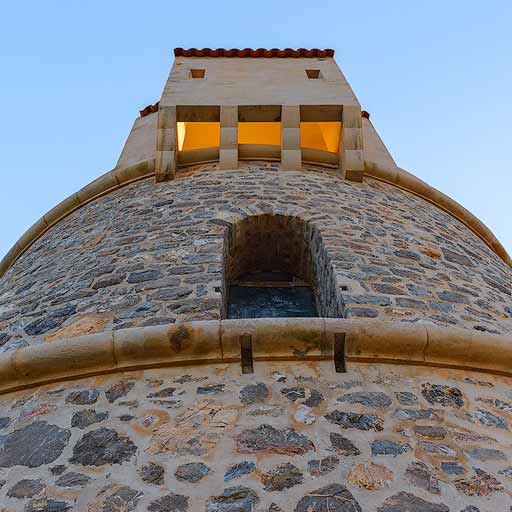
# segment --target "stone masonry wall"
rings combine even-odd
[[[350,364],[346,374],[336,374],[331,363],[278,363],[256,363],[254,375],[242,375],[240,365],[221,365],[190,368],[170,368],[112,375],[46,386],[0,397],[0,511],[14,512],[286,512],[508,512],[512,504],[512,447],[510,441],[512,422],[512,379],[468,372],[394,366]]]
[[[191,320],[220,318],[222,303],[224,238],[229,226],[247,216],[272,213],[299,217],[310,223],[322,239],[326,255],[332,265],[348,317],[367,317],[408,322],[426,321],[497,333],[510,333],[512,329],[511,270],[474,234],[447,213],[411,194],[373,179],[357,184],[342,180],[331,174],[310,168],[300,172],[281,172],[276,164],[252,162],[244,164],[237,171],[219,171],[215,165],[196,167],[181,173],[175,181],[156,185],[153,179],[143,180],[109,194],[81,208],[52,228],[23,255],[0,281],[0,351],[7,351],[31,344],[105,330]]]

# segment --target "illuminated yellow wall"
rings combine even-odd
[[[281,123],[277,122],[240,122],[238,125],[238,144],[245,144],[272,145],[281,146]]]
[[[220,146],[220,123],[216,122],[177,122],[178,151],[185,151]]]
[[[339,146],[341,127],[341,122],[300,122],[301,136],[301,147],[309,148],[336,153],[339,151]]]

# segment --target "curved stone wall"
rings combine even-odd
[[[512,379],[462,371],[351,363],[346,374],[334,374],[332,362],[303,363],[256,363],[254,375],[242,375],[239,364],[145,370],[49,385],[0,397],[0,502],[4,511],[171,512],[362,512],[484,512],[508,510],[511,504],[512,480],[510,433],[512,417]]]
[[[156,185],[152,179],[137,182],[99,198],[76,211],[47,232],[29,248],[0,281],[0,350],[7,351],[31,344],[106,330],[162,323],[219,318],[222,306],[224,236],[230,226],[247,216],[272,213],[303,218],[319,231],[336,275],[348,317],[367,317],[406,322],[426,321],[496,333],[507,333],[512,330],[511,269],[478,237],[447,213],[413,195],[393,186],[368,178],[363,185],[344,181],[329,173],[311,169],[300,172],[278,172],[278,164],[250,163],[235,171],[220,171],[214,166],[203,166],[185,171],[174,181]]]

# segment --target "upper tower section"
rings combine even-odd
[[[353,181],[362,181],[364,168],[362,119],[360,104],[334,59],[334,50],[263,50],[201,50],[176,48],[175,61],[166,84],[159,104],[156,169],[157,181],[163,181],[174,178],[177,166],[219,160],[221,169],[237,169],[238,161],[257,158],[280,161],[283,170],[297,170],[305,163],[319,163],[339,170],[340,175]]]

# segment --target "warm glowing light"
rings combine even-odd
[[[300,122],[301,136],[301,147],[315,149],[335,153],[339,152],[339,147],[341,128],[341,123],[337,121],[331,122]]]
[[[177,132],[178,152],[213,147],[219,147],[220,143],[220,123],[216,122],[177,122]]]
[[[240,122],[238,125],[238,143],[241,144],[264,145],[272,145],[281,146],[281,123],[277,122]]]

